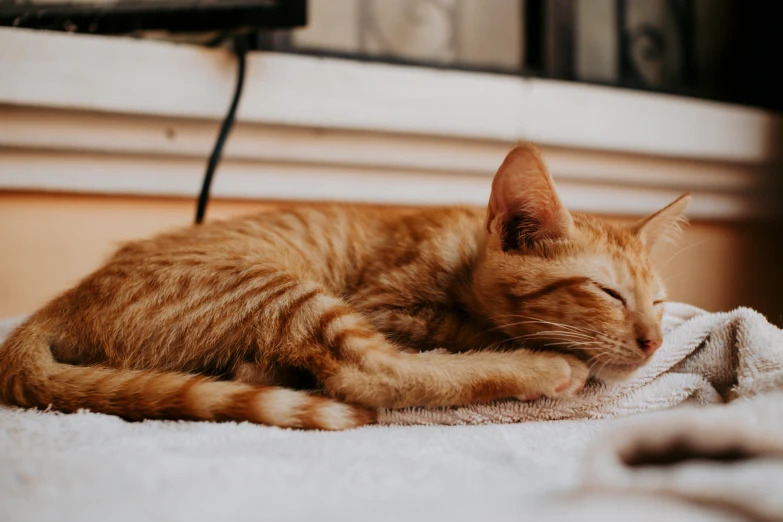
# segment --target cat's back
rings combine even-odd
[[[192,288],[192,281],[217,289],[256,270],[271,267],[323,282],[334,289],[344,288],[356,273],[371,265],[381,269],[411,258],[411,252],[428,251],[437,257],[451,250],[465,238],[471,241],[484,216],[482,210],[470,207],[403,208],[353,204],[300,204],[280,206],[267,211],[180,229],[124,244],[102,266],[57,300],[60,305],[77,301],[93,306],[103,301],[118,306],[145,293],[183,293]]]
[[[209,255],[219,256],[269,253],[275,255],[293,248],[300,252],[309,250],[326,255],[338,255],[358,250],[371,252],[395,242],[401,250],[407,244],[436,240],[446,234],[461,234],[473,229],[483,218],[484,212],[481,208],[466,206],[453,206],[413,208],[355,204],[299,204],[281,206],[253,214],[217,221],[203,225],[183,228],[145,239],[128,242],[117,251],[113,259],[125,259],[141,257]]]

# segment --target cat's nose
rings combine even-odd
[[[647,357],[649,357],[661,346],[662,342],[660,338],[650,338],[642,337],[637,339],[637,343]]]

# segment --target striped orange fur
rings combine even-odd
[[[511,151],[495,177],[487,210],[464,207],[377,211],[350,205],[333,205],[268,213],[181,230],[123,246],[105,265],[31,316],[0,347],[0,399],[7,404],[72,412],[83,408],[131,419],[233,420],[296,428],[345,429],[373,422],[375,409],[415,406],[450,406],[511,397],[523,400],[576,394],[591,374],[603,379],[623,377],[642,365],[661,343],[660,322],[665,291],[648,258],[648,251],[679,224],[688,195],[631,228],[565,210],[536,147],[524,143]]]

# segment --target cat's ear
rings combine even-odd
[[[642,220],[632,225],[632,229],[649,251],[655,248],[655,246],[668,239],[673,239],[681,231],[681,226],[686,220],[684,212],[691,199],[690,194],[684,194],[661,210]]]
[[[498,233],[502,235],[502,250],[517,249],[525,245],[530,245],[543,239],[553,239],[567,236],[572,233],[574,226],[572,217],[560,201],[540,151],[533,144],[520,144],[508,154],[493,180],[488,209],[486,226],[489,233]]]

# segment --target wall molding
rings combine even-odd
[[[773,144],[781,135],[781,118],[755,109],[677,97],[525,78],[254,52],[249,58],[247,82],[236,128],[229,142],[213,189],[216,197],[341,200],[427,204],[486,203],[490,177],[513,142],[526,138],[541,144],[567,205],[576,210],[632,215],[652,212],[686,190],[695,194],[691,217],[725,220],[779,217],[781,212],[769,196],[779,158]],[[235,61],[225,51],[159,42],[0,28],[0,69],[10,72],[0,84],[0,190],[39,190],[195,197],[206,160],[233,89]]]
[[[341,200],[412,204],[486,203],[491,177],[513,143],[382,133],[244,124],[237,126],[228,145],[213,188],[215,197],[292,200]],[[198,120],[0,106],[0,187],[9,190],[32,190],[164,196],[196,197],[217,129],[217,122]],[[574,210],[639,216],[656,210],[686,190],[696,194],[691,216],[708,219],[764,218],[773,215],[776,207],[758,204],[771,175],[765,166],[613,153],[555,147],[542,148],[567,205]]]
[[[346,201],[419,205],[464,204],[485,205],[489,197],[490,178],[485,175],[451,175],[441,172],[387,169],[383,171],[354,167],[226,160],[216,177],[212,193],[218,198],[281,200],[286,201]],[[6,174],[1,177],[3,189],[148,196],[172,196],[195,197],[200,186],[204,160],[187,157],[158,157],[31,150],[0,150]],[[658,210],[683,193],[681,189],[647,186],[603,185],[589,182],[559,179],[557,186],[564,202],[571,210],[638,217]],[[706,192],[697,192],[689,212],[690,217],[698,219],[727,220],[761,219],[772,216],[771,210],[760,207],[752,195]]]
[[[511,141],[528,139],[548,145],[754,163],[767,161],[775,151],[770,140],[783,131],[782,118],[757,109],[667,95],[520,77],[357,62],[346,60],[261,52],[249,54],[246,90],[238,114],[238,120],[259,123],[420,134]],[[227,51],[156,41],[0,28],[0,68],[9,73],[0,84],[0,103],[152,115],[214,119],[223,117],[234,88],[235,60]]]

